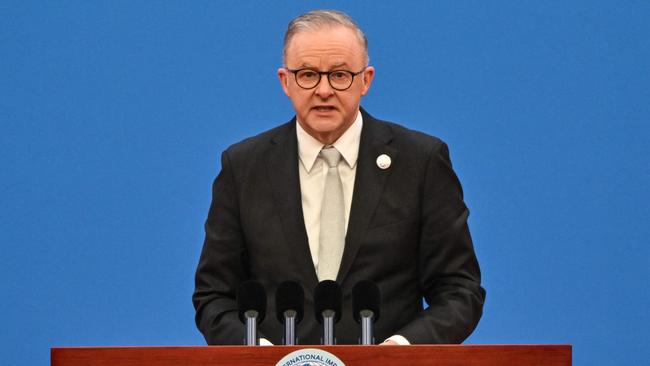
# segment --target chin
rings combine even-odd
[[[335,131],[343,125],[343,123],[340,119],[340,117],[336,118],[312,118],[307,124],[310,128],[319,133],[329,133]]]

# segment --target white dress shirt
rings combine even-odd
[[[299,172],[303,213],[313,264],[317,270],[319,261],[318,255],[319,251],[320,219],[322,202],[328,166],[318,154],[325,145],[307,133],[300,124],[296,123],[299,159]],[[362,125],[362,116],[359,112],[355,121],[332,145],[341,153],[342,159],[338,166],[343,189],[345,230],[347,230],[353,191]]]
[[[319,251],[320,219],[322,200],[328,168],[327,164],[319,156],[320,151],[325,145],[310,135],[296,121],[296,128],[299,158],[299,172],[303,215],[308,238],[311,255],[314,266],[317,271],[319,260],[318,255]],[[363,119],[359,111],[356,118],[350,127],[332,145],[342,154],[342,159],[338,166],[339,174],[342,183],[344,203],[345,229],[347,234],[348,224],[354,186]],[[393,335],[387,339],[402,345],[411,344],[406,338],[400,335]]]

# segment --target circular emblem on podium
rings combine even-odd
[[[337,357],[331,353],[319,349],[307,348],[289,353],[276,363],[276,366],[345,366],[345,364]]]

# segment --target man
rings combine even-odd
[[[383,300],[380,318],[374,327],[376,340],[385,344],[431,343],[460,343],[473,331],[481,315],[485,293],[480,284],[480,274],[467,224],[468,210],[463,202],[460,184],[451,167],[447,146],[440,140],[391,123],[376,120],[360,107],[360,99],[370,88],[375,72],[368,64],[367,41],[364,34],[348,16],[336,11],[312,11],[296,18],[289,24],[284,43],[284,66],[278,70],[280,83],[297,114],[290,122],[229,147],[222,155],[220,172],[213,185],[213,199],[206,223],[206,238],[196,274],[196,288],[193,296],[197,325],[209,344],[243,344],[244,328],[237,315],[235,295],[238,287],[244,280],[254,280],[263,284],[269,296],[269,313],[275,314],[273,297],[278,284],[286,280],[298,281],[306,291],[305,317],[298,329],[299,344],[318,344],[322,334],[313,314],[313,290],[320,280],[335,279],[343,289],[343,315],[336,328],[338,344],[358,344],[359,328],[352,317],[351,290],[360,280],[371,280],[379,286]],[[258,329],[262,337],[274,344],[281,344],[282,327],[270,314]],[[423,310],[422,298],[430,305]]]

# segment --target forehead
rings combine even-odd
[[[328,26],[313,30],[302,30],[296,33],[292,38],[287,48],[286,57],[286,62],[288,67],[309,66],[318,66],[325,67],[336,64],[344,64],[351,67],[353,66],[358,68],[363,66],[365,52],[363,47],[354,30],[343,26],[327,27]]]

